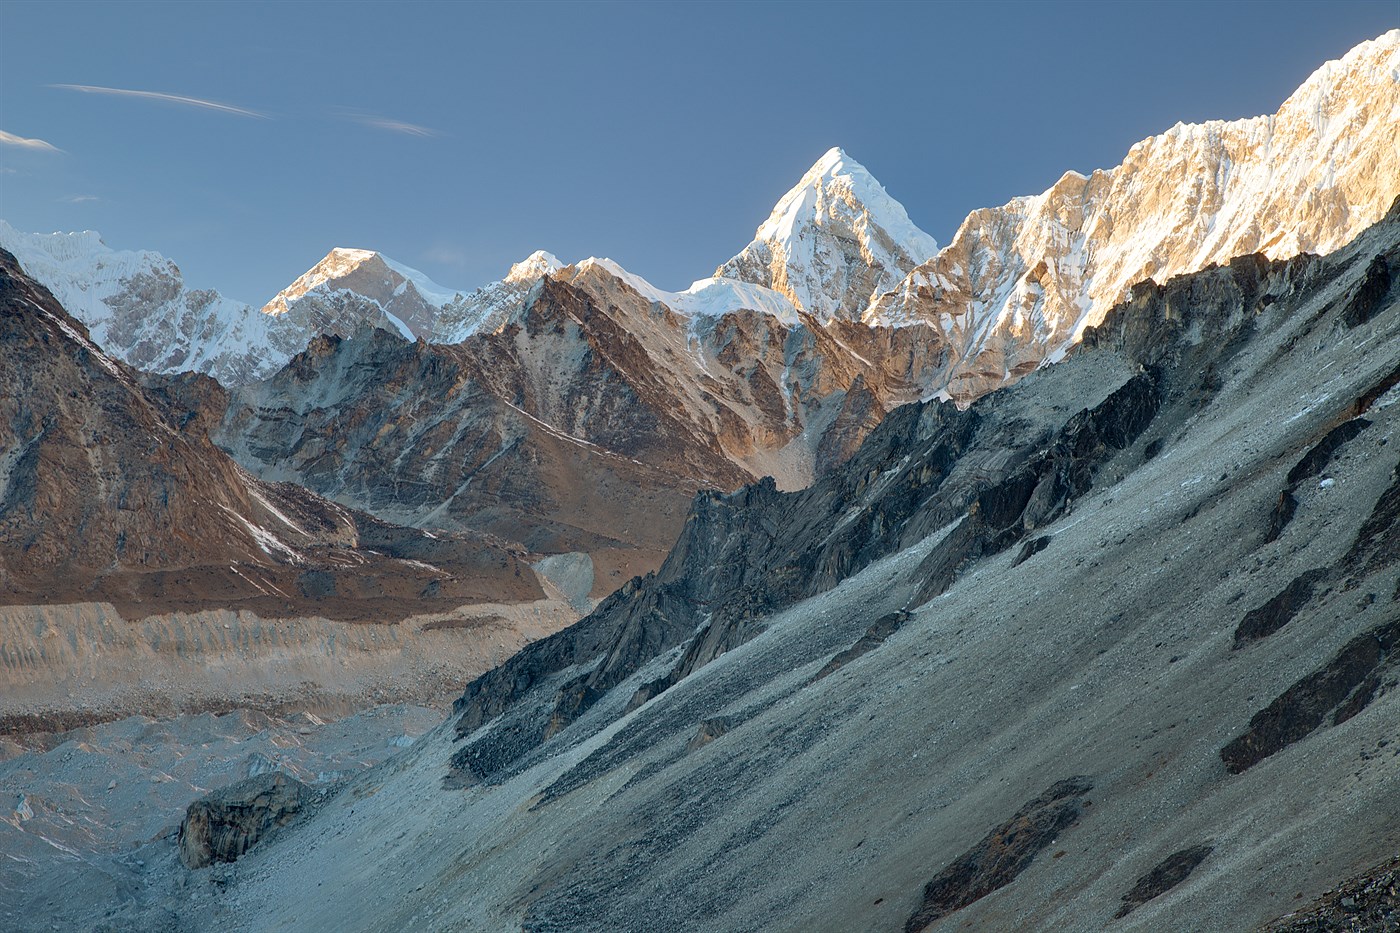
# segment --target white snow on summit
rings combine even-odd
[[[160,372],[196,371],[215,374],[226,381],[245,380],[267,374],[286,360],[269,348],[269,320],[248,305],[226,298],[212,290],[187,289],[177,264],[153,251],[117,251],[107,246],[96,232],[38,234],[22,233],[0,219],[0,245],[15,255],[25,272],[48,288],[69,313],[86,324],[93,340],[107,352],[139,368]]]
[[[418,322],[414,319],[434,317],[428,308],[438,310],[463,296],[461,292],[438,285],[422,272],[394,261],[376,251],[338,247],[271,300],[262,309],[265,314],[282,315],[308,296],[319,293],[328,296],[338,291],[348,290],[376,303],[385,311],[413,324]],[[393,309],[395,305],[413,304],[413,308],[406,313]],[[425,336],[430,332],[429,328],[413,327],[413,333]]]
[[[840,209],[834,203],[823,211],[820,203],[824,192],[834,187],[848,189],[863,211],[859,220],[867,224],[876,223],[892,238],[897,246],[912,256],[932,256],[937,250],[937,241],[912,223],[905,210],[863,166],[838,147],[833,147],[824,154],[777,204],[769,218],[757,230],[755,240],[792,241],[803,233],[803,227],[810,224],[822,225],[828,215]],[[842,206],[856,208],[848,200]]]
[[[553,254],[543,250],[537,250],[525,259],[512,265],[504,281],[509,282],[533,282],[543,275],[551,274],[565,265]]]
[[[757,230],[753,242],[716,271],[716,276],[762,285],[784,294],[794,306],[824,321],[836,318],[855,320],[874,297],[898,284],[911,269],[937,253],[937,241],[914,225],[904,209],[863,166],[839,148],[832,148],[781,198],[766,221]]]
[[[1132,146],[1120,165],[1085,175],[1068,172],[1048,191],[969,214],[949,245],[872,303],[861,319],[873,325],[925,324],[942,332],[957,362],[943,383],[963,403],[1046,363],[1058,360],[1138,282],[1166,279],[1257,252],[1274,259],[1336,250],[1385,215],[1400,188],[1400,32],[1393,30],[1320,67],[1272,114],[1233,121],[1181,124]]]

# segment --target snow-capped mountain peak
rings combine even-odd
[[[460,296],[460,292],[438,285],[422,272],[394,261],[375,251],[337,247],[263,307],[263,314],[282,315],[309,295],[319,292],[325,297],[336,291],[348,290],[378,304],[388,312],[391,304],[412,304],[412,309],[402,309],[396,316],[409,323],[415,333],[427,333],[433,315],[428,309],[438,309]]]
[[[509,282],[532,282],[541,276],[553,273],[565,265],[553,254],[543,250],[537,250],[525,259],[512,265],[504,281]]]
[[[804,225],[813,224],[820,226],[830,222],[832,214],[843,206],[855,209],[852,197],[870,220],[877,223],[909,254],[931,256],[937,249],[936,241],[913,224],[902,205],[892,198],[868,170],[839,147],[832,147],[804,175],[797,185],[780,200],[768,220],[758,228],[755,239],[790,240],[802,234]],[[841,202],[824,208],[822,198],[834,188]],[[850,198],[840,196],[846,192],[850,192]]]
[[[862,165],[837,146],[827,151],[779,201],[746,249],[716,270],[716,276],[762,285],[782,293],[796,306],[821,320],[857,318],[873,296],[895,286],[911,269],[937,253],[937,241],[914,225],[904,209]]]
[[[268,318],[211,290],[188,288],[176,263],[154,251],[116,250],[108,246],[97,232],[37,234],[19,232],[0,219],[0,245],[12,252],[29,275],[43,283],[69,312],[88,327],[93,341],[111,354],[139,368],[162,372],[197,371],[216,372],[227,381],[242,381],[262,375],[285,362],[285,358],[268,349]]]
[[[262,308],[263,313],[277,315],[287,313],[289,305],[325,283],[342,278],[374,258],[378,254],[368,250],[341,248],[332,249],[324,258],[280,292]]]
[[[262,313],[278,317],[292,316],[311,338],[323,332],[347,334],[366,322],[400,332],[406,339],[435,339],[443,311],[464,301],[462,292],[439,285],[422,272],[371,250],[336,248],[264,306]]]

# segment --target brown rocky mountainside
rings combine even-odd
[[[310,612],[333,618],[385,618],[488,600],[521,601],[541,595],[534,576],[513,552],[483,536],[468,534],[429,535],[335,505],[292,485],[261,482],[247,474],[207,438],[208,419],[178,399],[218,394],[212,379],[146,377],[104,354],[45,289],[26,277],[10,253],[0,252],[0,602],[11,604],[108,600],[129,616],[212,606],[245,608],[271,616]]]
[[[321,337],[268,381],[232,390],[215,439],[245,466],[267,479],[291,481],[394,522],[429,528],[475,529],[514,541],[537,553],[584,552],[595,561],[596,595],[606,595],[632,575],[655,569],[677,536],[690,498],[699,488],[729,490],[768,474],[786,488],[800,487],[846,458],[889,409],[918,395],[916,373],[941,359],[933,330],[883,328],[838,321],[823,325],[807,315],[789,324],[757,311],[736,311],[716,317],[686,317],[640,293],[601,262],[585,262],[543,278],[527,301],[499,325],[451,346],[410,342],[383,330],[364,328],[350,338]]]

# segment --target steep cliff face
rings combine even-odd
[[[143,614],[160,609],[237,604],[268,612],[296,610],[344,615],[406,610],[419,599],[458,603],[498,596],[538,594],[531,575],[517,578],[515,557],[481,537],[455,536],[437,539],[335,506],[295,486],[259,483],[214,446],[206,434],[223,394],[209,379],[144,377],[105,354],[50,294],[23,274],[13,256],[0,252],[0,355],[5,392],[0,393],[0,598],[9,604],[104,599]]]
[[[1274,114],[1230,122],[1180,125],[1134,146],[1120,165],[1085,176],[1070,171],[1045,193],[970,214],[948,246],[912,271],[898,287],[874,301],[861,317],[870,323],[923,324],[942,331],[952,349],[950,364],[934,385],[964,404],[1048,361],[1055,361],[1139,281],[1165,279],[1253,252],[1276,258],[1333,251],[1381,218],[1400,190],[1400,155],[1395,142],[1400,96],[1400,30],[1394,30],[1319,68]]]

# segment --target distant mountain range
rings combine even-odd
[[[85,327],[20,270],[12,256],[0,250],[0,605],[104,601],[135,618],[155,612],[231,604],[270,616],[308,614],[351,619],[395,617],[485,600],[529,600],[543,595],[519,552],[481,535],[437,533],[397,527],[323,499],[296,485],[260,482],[211,443],[203,401],[219,394],[209,379],[142,374],[109,357],[91,339]]]
[[[214,440],[263,480],[291,481],[396,524],[486,531],[543,553],[581,551],[600,561],[599,594],[632,573],[655,568],[676,535],[691,493],[774,476],[780,488],[800,488],[847,459],[888,410],[934,396],[964,405],[1062,356],[1136,282],[1199,269],[1254,251],[1275,258],[1336,248],[1379,219],[1400,189],[1394,114],[1400,111],[1400,30],[1395,30],[1320,68],[1271,116],[1174,128],[1133,147],[1122,165],[1085,176],[1070,172],[1045,193],[972,213],[942,250],[860,164],[840,149],[827,151],[782,199],[743,251],[683,292],[665,292],[606,258],[567,264],[541,251],[516,264],[502,280],[472,291],[448,288],[374,251],[338,248],[259,309],[186,287],[175,264],[156,254],[111,251],[94,233],[33,235],[0,224],[0,242],[90,330],[94,341],[114,357],[155,374],[201,371],[231,389],[210,416]]]
[[[1273,115],[1178,126],[1132,147],[1121,165],[1089,174],[1069,172],[1046,192],[972,213],[942,250],[864,168],[839,148],[828,151],[779,202],[746,248],[683,293],[664,292],[609,260],[589,259],[638,293],[691,320],[750,309],[785,322],[859,321],[874,326],[924,324],[949,357],[942,367],[917,375],[928,394],[944,391],[965,402],[1064,351],[1138,280],[1164,278],[1256,251],[1273,258],[1334,250],[1383,216],[1397,190],[1400,156],[1394,143],[1395,113],[1400,104],[1400,30],[1394,30],[1319,68]],[[427,276],[371,250],[337,249],[258,310],[185,285],[176,265],[156,253],[110,250],[95,233],[24,235],[0,221],[0,242],[78,318],[108,352],[150,372],[202,371],[231,386],[267,377],[323,332],[347,337],[363,322],[434,343],[458,343],[485,329],[498,329],[529,302],[533,284],[565,267],[550,253],[537,252],[512,268],[503,280],[472,291],[439,286]]]

